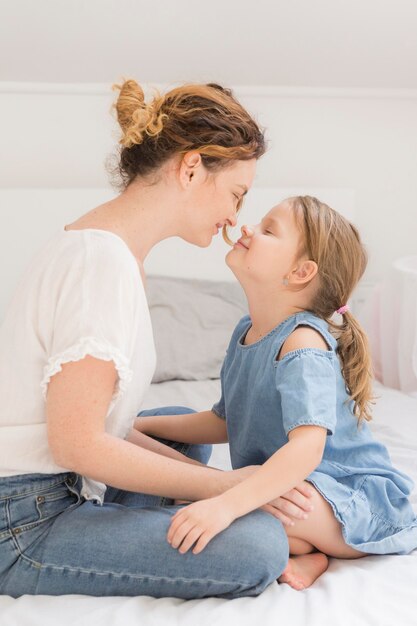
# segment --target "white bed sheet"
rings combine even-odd
[[[195,626],[236,624],[240,626],[289,624],[296,626],[417,626],[417,550],[410,555],[398,556],[371,556],[352,561],[330,559],[329,569],[308,590],[297,592],[287,585],[271,584],[259,597],[228,600],[213,598],[185,601],[171,598],[157,599],[149,597],[110,597],[98,598],[79,595],[59,596],[23,596],[17,599],[0,595],[0,626],[116,626],[174,624]],[[393,463],[411,476],[417,485],[417,398],[383,386],[376,381],[374,388],[379,398],[374,409],[374,422],[370,424],[376,436],[388,446]],[[202,381],[175,381],[152,385],[145,399],[144,408],[179,404],[199,410],[209,409],[219,395],[219,380]],[[230,466],[227,445],[223,444],[215,447],[209,464],[226,469]],[[415,489],[412,495],[413,506],[417,513],[417,493]]]

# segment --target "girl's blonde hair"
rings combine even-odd
[[[112,106],[116,111],[122,134],[119,142],[121,146],[115,168],[109,163],[108,168],[113,177],[113,185],[121,190],[126,189],[136,177],[144,177],[157,171],[162,164],[175,154],[183,154],[192,150],[198,151],[206,168],[213,172],[228,166],[237,160],[248,160],[262,156],[267,149],[263,131],[252,117],[235,98],[231,90],[214,83],[204,84],[185,84],[162,95],[156,90],[154,98],[149,102],[145,102],[143,89],[134,79],[127,79],[120,85],[116,84],[111,87],[120,91],[117,100]]]
[[[343,314],[340,326],[330,319],[336,310],[346,304],[366,268],[368,256],[356,227],[340,214],[316,198],[309,196],[299,196],[285,200],[293,209],[296,222],[302,235],[300,245],[296,255],[296,262],[305,257],[316,262],[318,266],[316,291],[309,310],[326,321],[338,342],[337,353],[340,359],[342,372],[346,385],[346,391],[354,402],[354,413],[358,419],[358,427],[363,419],[370,421],[372,418],[369,404],[375,404],[372,389],[373,371],[369,343],[366,334],[355,317],[349,310]]]

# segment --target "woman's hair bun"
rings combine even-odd
[[[163,127],[162,119],[169,117],[159,111],[165,97],[156,96],[150,105],[145,103],[145,99],[144,92],[140,85],[133,79],[126,79],[121,85],[115,84],[112,85],[112,90],[120,89],[120,92],[116,102],[113,106],[116,109],[118,122],[123,133],[120,143],[125,147],[129,147],[143,142],[146,134],[151,136],[155,136],[159,134]]]

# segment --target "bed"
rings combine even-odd
[[[307,590],[298,592],[285,584],[271,584],[259,597],[228,600],[213,598],[187,601],[171,598],[157,599],[149,597],[108,597],[98,598],[79,595],[60,596],[23,596],[17,599],[0,595],[0,626],[77,626],[97,624],[104,626],[143,624],[238,624],[242,625],[289,623],[293,625],[372,626],[394,625],[409,626],[417,624],[417,551],[405,556],[370,556],[354,561],[330,559],[329,569]],[[142,408],[171,405],[183,405],[199,410],[210,408],[220,394],[219,367],[232,325],[245,311],[245,301],[238,285],[223,282],[159,277],[150,277],[147,286],[159,363]],[[387,445],[394,464],[410,475],[417,485],[417,395],[390,388],[375,379],[374,392],[378,398],[371,427],[377,437]],[[209,465],[225,469],[231,468],[227,444],[214,445]],[[188,318],[184,316],[185,303],[197,293],[192,306],[188,308]],[[417,491],[412,493],[412,504],[417,513]],[[170,320],[169,331],[170,341],[166,341],[167,315]],[[190,345],[197,347],[192,351],[183,348]]]
[[[403,556],[370,556],[354,561],[330,559],[329,568],[311,588],[299,593],[287,585],[272,584],[259,597],[237,599],[232,601],[213,598],[184,601],[172,598],[156,599],[149,597],[108,597],[98,598],[78,595],[60,596],[23,596],[17,599],[0,595],[0,626],[113,626],[175,624],[195,626],[237,624],[243,626],[289,624],[293,626],[414,626],[417,622],[417,550],[411,554]],[[388,446],[393,462],[401,469],[409,473],[417,483],[417,399],[376,382],[374,391],[380,396],[375,412],[374,433]],[[144,408],[174,403],[193,407],[197,410],[207,408],[219,395],[219,380],[198,381],[170,381],[151,385]],[[226,444],[215,445],[210,465],[226,468],[230,466]],[[413,492],[412,503],[417,512],[417,493]]]
[[[184,601],[172,598],[157,599],[149,597],[29,596],[14,599],[8,596],[0,596],[0,626],[116,626],[173,624],[208,625],[238,624],[242,626],[289,624],[296,626],[415,626],[417,622],[417,550],[406,556],[371,556],[352,561],[330,559],[329,569],[307,590],[298,592],[285,584],[271,584],[259,597],[228,600],[214,598]],[[219,370],[231,331],[238,319],[247,312],[245,299],[239,286],[227,279],[222,259],[215,255],[224,250],[219,240],[208,250],[194,250],[190,245],[180,249],[178,242],[167,240],[149,261],[147,290],[159,363],[152,384],[141,408],[182,404],[197,410],[209,409],[220,396]],[[65,190],[10,190],[2,192],[3,207],[8,207],[4,222],[10,225],[0,234],[11,255],[3,297],[7,298],[18,275],[10,277],[9,267],[23,268],[36,248],[63,223],[68,223],[85,209],[86,189],[70,194]],[[378,398],[371,427],[377,437],[388,447],[393,463],[411,476],[417,485],[417,387],[407,376],[408,389],[394,388],[382,380],[375,380],[374,391]],[[50,232],[40,234],[32,229],[22,236],[18,251],[10,245],[17,225],[27,207],[28,195],[38,208],[37,219],[51,224]],[[224,469],[231,468],[227,444],[215,445],[209,464]],[[289,194],[280,190],[259,191],[262,207]],[[96,190],[87,197],[91,205],[106,194]],[[361,285],[357,291],[352,310],[363,298]],[[56,204],[66,207],[59,217],[55,215]],[[417,513],[417,490],[413,490],[412,503]],[[339,198],[349,204],[351,194],[344,192]],[[367,319],[375,320],[375,312],[371,311]],[[410,362],[417,363],[415,351]]]

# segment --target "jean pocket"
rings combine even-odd
[[[47,487],[39,487],[9,498],[7,505],[10,528],[15,529],[19,533],[43,524],[46,520],[52,520],[58,515],[80,503],[81,497],[70,478]]]
[[[46,520],[56,516],[79,503],[81,498],[80,494],[72,486],[66,482],[35,495],[36,509],[38,513],[38,521]]]

